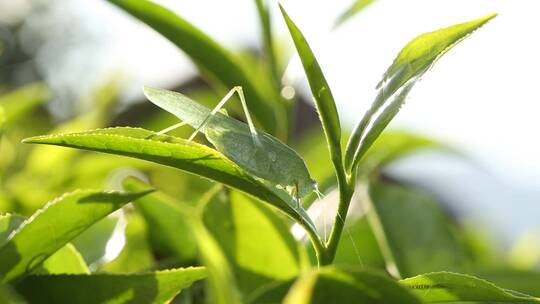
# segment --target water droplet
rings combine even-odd
[[[277,154],[275,152],[271,151],[268,154],[268,156],[272,162],[275,162],[277,159]]]

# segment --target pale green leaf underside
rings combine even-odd
[[[269,133],[276,134],[277,127],[274,111],[259,93],[252,81],[231,54],[214,40],[181,17],[161,6],[152,2],[144,0],[108,0],[148,25],[172,42],[181,49],[201,68],[226,87],[231,88],[239,85],[243,87],[246,95],[246,101],[255,118]]]
[[[111,304],[132,303],[166,303],[184,289],[189,287],[193,283],[206,277],[206,269],[202,267],[192,267],[144,273],[139,273],[126,275],[120,274],[65,275],[39,275],[29,276],[17,286],[17,290],[32,303],[106,303]]]
[[[374,102],[355,129],[348,142],[345,157],[345,165],[350,174],[378,136],[398,112],[405,101],[408,93],[420,77],[443,55],[454,46],[497,15],[493,14],[487,16],[464,23],[458,24],[432,32],[423,34],[410,41],[400,52],[392,64],[384,74],[382,80],[378,85],[379,92]]]
[[[330,149],[332,159],[338,158],[341,159],[341,146],[340,142],[341,136],[341,128],[335,102],[329,86],[317,61],[310,47],[303,34],[290,18],[280,4],[280,8],[303,65],[311,90],[315,103]]]
[[[402,287],[396,282],[382,274],[369,271],[359,271],[343,270],[332,267],[327,267],[309,272],[301,276],[294,284],[287,295],[283,303],[287,304],[348,303],[368,303],[372,304],[401,303],[405,304],[410,303],[418,304],[422,302],[407,290]]]
[[[52,254],[62,247],[97,221],[131,201],[150,192],[128,193],[92,191],[83,191],[79,190],[62,196],[48,203],[41,209],[35,212],[30,218],[26,220],[14,231],[10,235],[7,240],[0,249],[0,273],[2,277],[2,283],[16,280],[27,274],[38,266]]]
[[[292,217],[307,229],[314,233],[316,230],[304,210],[296,208],[293,199],[284,191],[263,183],[259,180],[249,175],[234,163],[217,151],[203,145],[188,141],[184,139],[166,135],[159,135],[153,132],[138,128],[119,127],[95,130],[77,133],[33,137],[25,140],[26,143],[49,144],[127,156],[154,162],[176,168],[220,182],[228,186],[241,190],[273,205]]]
[[[428,303],[453,302],[453,301],[468,302],[493,303],[507,302],[516,303],[536,303],[540,302],[540,298],[537,298],[513,291],[501,288],[487,281],[469,275],[447,272],[437,272],[419,275],[399,281],[404,286],[408,287],[418,296]]]

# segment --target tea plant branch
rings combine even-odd
[[[321,122],[328,145],[329,151],[336,175],[340,194],[340,199],[335,221],[333,226],[329,243],[325,245],[324,255],[320,255],[319,264],[324,265],[331,263],[333,261],[341,233],[343,229],[353,191],[349,178],[347,176],[343,162],[341,143],[341,129],[339,117],[333,96],[329,86],[318,63],[306,39],[300,30],[287,14],[283,7],[280,4],[280,8],[304,68]]]
[[[348,211],[354,190],[355,180],[355,175],[347,176],[344,171],[343,165],[340,170],[336,170],[336,175],[338,180],[339,200],[338,207],[329,239],[326,245],[326,252],[325,257],[328,259],[324,261],[323,265],[329,264],[333,262],[337,249],[341,235],[345,225],[345,220],[347,217]]]

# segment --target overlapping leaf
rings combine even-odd
[[[233,191],[221,201],[216,200],[207,204],[204,211],[203,217],[205,225],[219,245],[233,268],[239,289],[246,295],[249,295],[264,285],[281,281],[286,281],[293,278],[300,273],[302,266],[302,255],[299,246],[290,232],[290,228],[283,220],[265,206],[237,191]]]
[[[182,209],[183,204],[161,192],[156,192],[140,198],[133,203],[136,209],[144,218],[148,225],[148,231],[150,239],[154,248],[158,250],[163,255],[168,256],[172,256],[182,261],[187,261],[194,260],[196,256],[196,245],[194,237],[185,218],[185,210]],[[147,187],[144,183],[135,178],[126,178],[123,183],[124,188],[129,191],[137,191]]]
[[[408,287],[419,297],[428,303],[455,302],[501,303],[505,302],[518,303],[539,303],[540,299],[517,292],[501,288],[487,281],[469,275],[447,272],[437,272],[433,273],[428,273],[399,281],[404,286]]]
[[[100,267],[100,271],[111,273],[132,273],[144,271],[155,268],[155,263],[153,253],[147,238],[147,225],[142,217],[137,214],[130,214],[126,216],[127,224],[124,231],[125,243],[118,256],[111,261]],[[175,233],[179,233],[177,230]]]
[[[55,252],[44,261],[40,267],[35,270],[35,273],[43,273],[56,274],[65,273],[72,274],[89,273],[88,267],[75,247],[69,243],[68,243]],[[5,214],[0,216],[0,249],[3,244],[9,240],[9,236],[27,219],[22,216],[14,214]]]
[[[355,129],[348,142],[345,157],[345,167],[351,173],[375,140],[397,113],[405,101],[408,93],[417,81],[438,59],[459,42],[497,15],[493,14],[487,16],[464,23],[458,24],[432,32],[423,34],[410,41],[400,52],[392,64],[383,76],[382,80],[378,85],[379,92],[374,102]]]
[[[201,266],[160,271],[125,275],[121,274],[64,275],[36,275],[28,277],[17,285],[17,290],[32,303],[108,303],[112,304],[131,303],[167,303],[177,294],[197,281],[206,278],[207,270]]]
[[[384,303],[421,303],[421,301],[408,291],[402,287],[396,282],[382,274],[369,271],[342,270],[331,267],[327,267],[309,272],[301,276],[295,283],[289,291],[283,303],[287,304],[345,303],[371,303],[369,304]]]
[[[428,195],[415,190],[392,184],[373,181],[369,188],[369,195],[371,203],[368,219],[387,263],[388,268],[397,270],[395,275],[407,277],[427,272],[446,270],[460,271],[466,267],[468,262],[467,253],[464,246],[456,236],[447,218],[436,202]]]
[[[94,223],[132,200],[147,194],[151,190],[147,190],[142,192],[134,193],[105,192],[93,191],[76,191],[60,197],[48,203],[20,225],[16,230],[11,233],[8,239],[0,249],[0,273],[2,277],[2,282],[14,281],[26,275],[38,266],[51,255]]]

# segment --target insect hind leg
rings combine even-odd
[[[243,91],[242,86],[235,86],[224,96],[216,106],[210,113],[196,129],[193,134],[189,137],[188,141],[191,141],[202,128],[208,123],[209,119],[217,113],[231,98],[236,92],[239,97],[247,122],[249,129],[255,144],[260,148],[263,147],[253,123],[252,119],[249,112]]]
[[[148,139],[158,135],[162,135],[174,130],[183,126],[187,124],[186,122],[180,122],[176,124],[175,124],[160,131],[150,135],[145,138]]]

